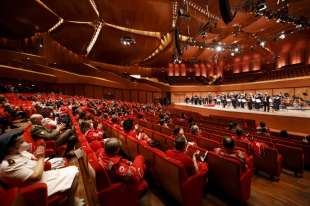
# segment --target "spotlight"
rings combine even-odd
[[[125,46],[130,46],[136,43],[135,39],[132,37],[128,36],[124,36],[120,38],[121,45],[122,44]]]
[[[265,47],[266,42],[265,41],[261,41],[260,44],[261,47]]]
[[[222,46],[218,45],[219,46],[215,46],[217,47],[215,48],[217,52],[221,52],[223,50]]]
[[[234,52],[239,52],[239,48],[237,46],[235,49],[234,47]]]
[[[284,33],[283,33],[278,37],[281,39],[285,39],[286,37]]]
[[[233,52],[231,52],[231,56],[234,56],[236,54]]]

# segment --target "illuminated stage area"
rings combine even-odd
[[[310,134],[310,110],[290,110],[272,111],[268,112],[252,110],[245,109],[223,108],[219,106],[210,107],[201,105],[195,105],[183,103],[176,103],[172,105],[173,108],[180,109],[188,111],[196,112],[204,116],[213,115],[229,117],[249,119],[254,119],[258,124],[260,121],[264,121],[270,129],[281,130],[285,129],[294,133]]]

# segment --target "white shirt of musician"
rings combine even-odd
[[[35,158],[31,153],[24,151],[23,153],[11,155],[7,155],[0,165],[0,180],[6,184],[11,187],[20,186],[26,185],[26,181],[32,174],[37,164],[37,160]],[[58,192],[62,192],[67,190],[71,188],[74,179],[79,172],[77,166],[70,166],[64,168],[46,171],[44,171],[42,176],[40,182],[47,184],[48,192],[48,196],[52,195]],[[13,162],[9,161],[13,160]]]

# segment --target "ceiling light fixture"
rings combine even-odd
[[[287,36],[283,33],[278,37],[281,39],[285,39],[286,37]]]
[[[265,41],[261,41],[260,44],[261,47],[265,47],[266,42]]]
[[[131,46],[135,44],[136,42],[134,38],[129,36],[124,36],[120,38],[120,43],[125,46]]]
[[[223,49],[223,47],[219,45],[218,46],[217,45],[215,49],[217,52],[221,52]]]

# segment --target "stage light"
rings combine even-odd
[[[221,52],[223,50],[222,46],[218,45],[219,46],[215,46],[217,47],[215,48],[217,52]]]
[[[232,52],[231,51],[231,56],[234,56],[236,54]]]
[[[234,52],[239,52],[239,48],[237,46],[235,49],[234,47]]]
[[[141,77],[141,75],[135,74],[133,74],[131,75],[128,76],[138,79],[142,78]]]
[[[266,42],[265,41],[261,41],[260,44],[261,47],[265,47]]]
[[[126,46],[130,46],[136,43],[135,39],[132,37],[128,36],[124,36],[120,38],[120,41],[122,45]]]
[[[278,37],[281,39],[285,39],[286,37],[284,33],[283,33]]]

